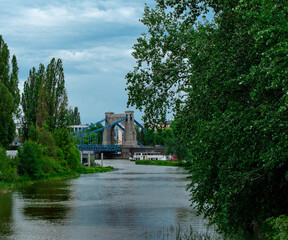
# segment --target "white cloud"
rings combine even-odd
[[[69,100],[71,105],[79,107],[83,122],[92,122],[98,120],[96,115],[100,115],[109,110],[117,112],[124,111],[126,107],[127,95],[125,91],[125,74],[133,68],[134,60],[131,56],[132,47],[139,35],[146,29],[138,20],[142,15],[144,8],[144,2],[154,2],[154,0],[85,0],[71,0],[67,1],[55,0],[40,1],[30,0],[5,0],[0,2],[0,31],[12,54],[16,54],[20,71],[20,83],[22,89],[24,80],[28,78],[29,70],[33,67],[37,68],[41,62],[46,66],[53,57],[63,59],[64,71]],[[96,109],[90,112],[91,107]]]

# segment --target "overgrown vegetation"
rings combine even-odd
[[[266,222],[267,224],[265,229],[263,229],[264,234],[267,239],[270,240],[284,240],[288,239],[288,217],[284,215],[280,215],[279,217],[273,217],[266,220]]]
[[[11,182],[15,181],[15,180],[17,176],[17,170],[15,161],[12,160],[8,158],[6,154],[6,150],[4,148],[0,147],[0,181]]]
[[[193,0],[183,1],[156,0],[156,7],[152,8],[146,6],[142,22],[147,28],[147,33],[140,36],[134,46],[133,56],[137,61],[135,68],[127,74],[128,105],[134,105],[145,112],[144,121],[154,125],[165,121],[166,113],[173,112],[178,131],[178,136],[186,147],[191,165],[190,183],[191,202],[205,217],[218,226],[218,231],[230,235],[242,233],[250,235],[254,232],[259,234],[268,217],[277,218],[282,215],[288,215],[287,201],[288,197],[288,94],[288,60],[288,46],[287,42],[288,34],[287,7],[286,1],[264,0],[240,1],[236,0],[220,1]],[[279,225],[285,226],[284,222],[279,221]]]
[[[7,157],[6,151],[2,146],[7,147],[12,141],[15,135],[15,127],[14,118],[19,118],[19,110],[20,96],[18,86],[18,69],[16,57],[12,57],[12,69],[10,73],[9,54],[8,47],[0,35],[0,121],[1,125],[0,134],[0,189],[9,187],[22,182],[33,181],[79,175],[81,173],[90,173],[112,171],[112,167],[102,168],[95,167],[88,169],[80,165],[80,154],[67,129],[68,124],[80,124],[80,114],[77,107],[68,109],[68,98],[66,92],[63,66],[62,60],[53,58],[45,69],[44,64],[40,64],[37,72],[34,67],[30,70],[28,79],[25,81],[21,101],[23,111],[22,122],[22,140],[24,144],[18,151],[18,156],[14,159]]]
[[[159,126],[154,129],[147,126],[148,131],[146,133],[138,127],[136,127],[137,137],[137,141],[146,146],[151,146],[160,145],[165,147],[167,155],[168,154],[169,154],[177,156],[180,161],[185,160],[188,158],[188,153],[185,145],[179,137],[178,134],[178,130],[177,126],[173,120],[172,122],[169,127],[168,127],[163,124],[162,124],[160,128]]]
[[[169,161],[159,160],[155,161],[151,160],[137,160],[136,159],[135,164],[144,165],[150,165],[167,166],[186,166],[186,163],[184,162]]]
[[[114,170],[114,168],[110,166],[104,167],[94,166],[90,166],[92,167],[81,167],[78,171],[79,173],[84,174],[100,173],[112,171]]]
[[[35,127],[37,128],[31,127],[29,132],[30,140],[26,141],[22,149],[19,149],[19,161],[18,172],[20,176],[24,176],[31,180],[37,179],[41,179],[63,174],[66,175],[69,173],[77,172],[80,167],[80,157],[79,152],[76,146],[73,142],[71,137],[66,129],[55,129],[54,133],[52,134],[43,128]]]

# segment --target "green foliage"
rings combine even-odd
[[[188,157],[187,148],[186,150],[185,144],[182,142],[183,141],[175,136],[172,137],[167,139],[166,139],[164,143],[167,154],[171,154],[172,155],[177,156],[180,161],[182,160],[186,160]]]
[[[93,133],[89,135],[85,136],[84,136],[83,140],[84,144],[102,144],[103,140],[103,132],[99,131],[100,132]],[[94,126],[84,131],[85,132],[87,132],[94,131],[94,130],[102,128],[104,126],[101,124],[96,125],[98,126]]]
[[[48,65],[46,71],[44,65],[40,64],[37,73],[34,67],[30,70],[28,79],[24,84],[24,89],[22,95],[21,102],[24,114],[24,139],[28,139],[28,130],[30,125],[36,125],[42,128],[45,124],[49,131],[51,131],[56,127],[65,127],[68,123],[68,101],[65,84],[62,60],[58,58],[57,62],[54,57]]]
[[[19,150],[19,166],[18,170],[20,175],[25,175],[30,177],[33,179],[37,178],[42,174],[43,166],[42,167],[43,161],[43,155],[41,147],[38,143],[29,140],[25,142],[25,144],[22,149]]]
[[[288,34],[287,7],[283,1],[266,1],[258,0],[248,1],[179,1],[157,0],[157,6],[153,9],[146,7],[142,21],[148,28],[148,34],[143,34],[135,45],[133,55],[137,62],[133,71],[127,74],[128,105],[134,105],[145,112],[145,121],[156,124],[162,122],[168,112],[173,110],[176,120],[177,136],[185,145],[191,160],[191,183],[189,187],[191,194],[191,201],[204,216],[217,224],[219,231],[232,234],[242,230],[249,233],[261,226],[267,217],[277,216],[288,213],[284,199],[288,199],[288,183],[287,179],[288,165],[287,159],[288,153],[288,113],[288,85],[287,80],[288,64],[287,57],[288,49],[287,40]],[[210,7],[215,13],[213,21],[196,22],[199,16],[205,16]]]
[[[267,230],[265,233],[265,237],[268,239],[266,240],[284,240],[288,239],[288,217],[284,215],[282,215],[278,217],[277,218],[273,217],[266,220],[267,223],[270,228],[268,232]]]
[[[20,116],[20,111],[19,107],[20,101],[20,91],[18,87],[19,83],[18,77],[19,73],[19,70],[17,60],[15,55],[13,55],[11,63],[12,63],[12,70],[10,76],[9,84],[8,88],[14,99],[14,112],[15,116],[19,118]]]
[[[0,132],[0,145],[7,147],[10,143],[11,144],[14,138],[15,128],[15,124],[13,120],[13,111],[14,107],[13,102],[13,97],[5,85],[1,82],[0,83],[0,121],[1,125]]]
[[[81,123],[80,112],[78,111],[78,107],[75,107],[74,110],[70,108],[68,111],[69,117],[69,125],[80,125]]]
[[[65,165],[74,170],[78,169],[80,166],[80,156],[79,151],[77,147],[73,141],[72,136],[70,135],[68,130],[64,128],[60,129],[56,129],[53,134],[54,140],[55,138],[56,145],[60,148],[62,156],[65,158],[61,160],[66,163],[65,164]]]
[[[144,143],[143,144],[147,146],[154,146],[155,144],[155,134],[156,134],[154,130],[150,129],[145,133]]]
[[[6,150],[5,149],[0,147],[0,181],[3,181],[10,182],[15,180],[17,176],[17,172],[15,164],[6,154]]]
[[[173,136],[173,130],[168,128],[158,128],[157,130],[149,129],[148,130],[145,134],[143,138],[142,137],[142,142],[143,144],[148,146],[149,145],[153,146],[156,145],[164,145],[166,140],[172,138]],[[139,133],[141,137],[142,131],[138,133],[137,133],[138,135]]]
[[[67,108],[68,104],[68,100],[65,85],[64,73],[63,68],[62,60],[58,58],[57,62],[54,57],[48,65],[46,71],[44,87],[46,96],[45,97],[46,102],[47,106],[48,116],[47,123],[51,130],[57,127],[62,127],[67,126],[67,118],[68,110]]]
[[[1,138],[0,139],[0,145],[6,147],[11,144],[14,138],[15,130],[15,125],[13,119],[14,116],[17,117],[19,102],[18,75],[18,71],[17,60],[15,56],[13,56],[12,61],[12,71],[10,74],[10,66],[9,61],[10,55],[9,50],[7,45],[0,34],[0,121],[1,125],[0,134]]]
[[[110,166],[104,167],[95,166],[87,167],[82,166],[82,167],[78,169],[78,172],[82,174],[87,174],[100,173],[105,172],[114,171],[114,168]]]
[[[24,115],[23,120],[23,137],[25,140],[28,139],[28,135],[29,127],[36,124],[36,120],[37,114],[39,94],[42,83],[44,81],[45,75],[45,68],[43,64],[39,64],[39,69],[36,73],[36,69],[34,67],[29,71],[29,75],[28,79],[24,83],[24,87],[21,100],[21,103]]]
[[[59,174],[63,174],[78,170],[80,166],[80,159],[79,152],[76,146],[73,142],[71,137],[66,128],[56,128],[53,134],[46,130],[47,129],[31,126],[29,132],[29,136],[31,140],[26,141],[23,147],[19,153],[19,171],[20,175],[26,175],[27,178],[35,179],[39,179],[48,177]]]
[[[183,162],[166,161],[162,160],[152,161],[154,160],[137,160],[136,159],[135,164],[144,165],[150,165],[167,166],[185,166],[185,163]]]
[[[143,144],[147,146],[151,146],[160,145],[164,146],[166,150],[166,153],[169,154],[177,156],[179,160],[186,160],[188,155],[187,148],[186,150],[186,145],[177,135],[177,128],[175,122],[172,122],[171,127],[172,128],[159,128],[156,130],[148,129],[148,131],[144,134],[143,132],[136,128],[137,134],[137,140],[139,141]],[[138,137],[140,134],[140,138]]]

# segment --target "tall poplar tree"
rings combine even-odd
[[[22,96],[22,104],[24,115],[24,120],[26,128],[26,133],[28,133],[28,129],[30,125],[42,127],[45,122],[51,130],[57,127],[61,127],[66,125],[68,120],[67,118],[68,110],[67,111],[68,100],[66,92],[65,83],[62,60],[58,58],[57,62],[54,57],[50,62],[45,71],[45,66],[42,64],[40,64],[37,73],[35,68],[32,68],[29,73],[29,76],[27,80],[24,84],[24,90]]]
[[[76,108],[75,106],[74,111],[71,107],[68,112],[69,112],[69,115],[71,122],[72,125],[80,125],[81,123],[80,113],[77,106]]]
[[[19,83],[19,81],[18,77],[19,71],[17,60],[15,55],[13,55],[11,63],[12,67],[11,74],[10,73],[9,87],[8,85],[9,90],[13,96],[14,98],[14,111],[15,117],[19,118],[20,116],[20,111],[19,107],[20,101],[20,91],[18,87]]]
[[[67,108],[68,104],[68,100],[65,85],[64,73],[63,68],[62,60],[58,58],[57,62],[54,57],[48,65],[46,70],[46,74],[44,86],[46,93],[46,98],[48,114],[48,120],[47,122],[51,129],[58,127],[64,126],[67,122],[67,116],[68,112]]]
[[[12,143],[15,133],[15,125],[13,117],[17,116],[20,97],[18,86],[18,74],[19,70],[18,68],[16,56],[14,55],[12,59],[12,71],[10,74],[10,66],[9,62],[10,56],[9,50],[7,45],[0,34],[0,93],[1,91],[0,98],[0,126],[1,124],[0,133],[0,145],[3,145],[5,147]]]
[[[28,79],[24,82],[24,87],[21,100],[22,107],[24,115],[23,118],[23,136],[25,140],[28,138],[28,130],[31,125],[35,126],[37,114],[39,94],[40,89],[45,77],[45,66],[42,64],[40,64],[37,73],[35,68],[34,67],[29,71],[29,75]]]

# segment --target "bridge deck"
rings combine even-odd
[[[100,145],[94,144],[90,144],[88,145],[78,145],[79,152],[80,151],[91,151],[100,153],[101,152],[113,152],[118,153],[116,152],[121,152],[121,146],[117,145]]]

